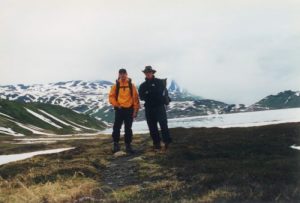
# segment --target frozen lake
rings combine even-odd
[[[183,118],[169,119],[168,121],[170,129],[171,128],[181,127],[185,128],[200,127],[218,127],[222,128],[237,127],[242,127],[259,126],[266,125],[283,123],[292,122],[300,122],[300,108],[292,108],[288,109],[272,110],[264,111],[250,112],[227,114],[217,114],[205,116],[200,116]],[[144,121],[139,122],[133,122],[133,129],[134,133],[147,133],[148,131],[147,123]],[[109,134],[112,132],[112,129],[107,129],[102,133]]]

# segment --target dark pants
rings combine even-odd
[[[113,131],[112,135],[113,139],[114,142],[118,143],[120,139],[120,131],[123,123],[124,121],[125,127],[125,142],[126,144],[130,144],[132,140],[132,135],[133,135],[132,131],[133,115],[133,108],[122,108],[120,109],[115,109],[115,121],[113,127]]]
[[[152,138],[154,146],[160,144],[161,139],[159,133],[158,126],[157,124],[159,123],[161,130],[162,138],[164,143],[170,143],[172,140],[169,133],[168,124],[167,118],[166,109],[164,105],[156,107],[146,107],[145,110],[147,122],[149,128],[150,134]]]

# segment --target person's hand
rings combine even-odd
[[[118,102],[117,105],[114,107],[120,109],[121,107],[121,106]]]
[[[138,112],[134,111],[132,116],[134,117],[132,118],[136,118],[137,117],[137,113]]]

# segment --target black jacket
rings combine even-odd
[[[164,105],[164,99],[163,92],[165,88],[162,80],[158,79],[154,77],[154,78],[150,80],[146,79],[146,81],[141,84],[139,88],[139,93],[140,99],[145,101],[145,106],[146,108],[151,107],[157,107],[163,105]]]

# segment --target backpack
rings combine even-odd
[[[164,87],[163,95],[164,99],[164,103],[165,105],[169,105],[171,101],[171,97],[170,99],[169,94],[167,87],[167,79],[161,79],[162,82]]]
[[[118,101],[118,99],[120,88],[120,84],[119,80],[116,80],[116,101]],[[129,78],[128,84],[129,90],[130,88],[130,93],[131,97],[133,97],[132,82],[133,81]],[[126,88],[128,86],[125,87],[123,88]]]

